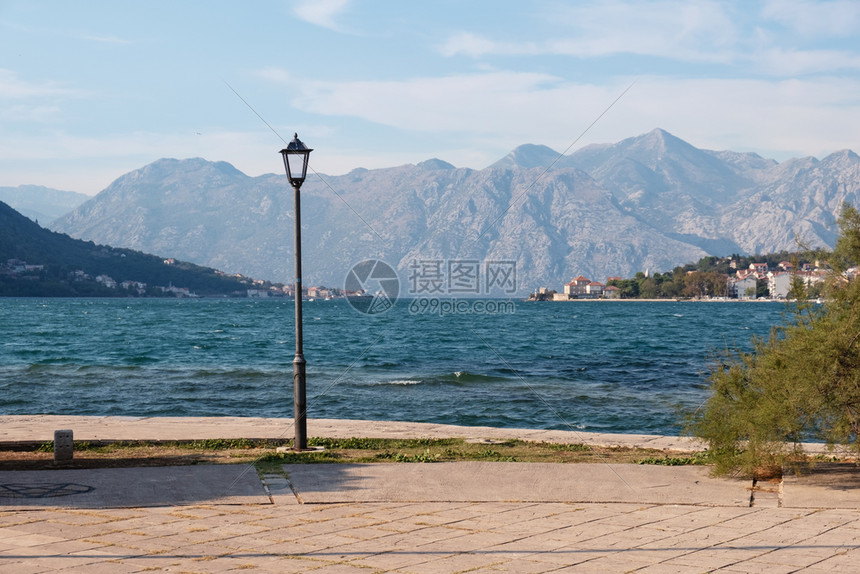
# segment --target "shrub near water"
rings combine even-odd
[[[751,353],[727,352],[713,369],[710,377],[712,394],[700,411],[691,417],[689,431],[709,443],[711,459],[718,474],[734,473],[749,476],[778,475],[787,464],[796,470],[805,459],[801,441],[821,440],[832,446],[842,445],[858,456],[860,449],[857,439],[860,429],[860,278],[851,280],[844,270],[860,262],[860,212],[846,203],[839,221],[840,234],[835,251],[827,256],[834,269],[826,288],[827,302],[819,308],[806,303],[805,286],[796,277],[792,285],[792,294],[798,302],[792,307],[787,325],[773,329],[768,340],[757,340]]]

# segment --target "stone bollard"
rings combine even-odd
[[[54,463],[68,462],[72,460],[74,455],[73,430],[54,430]]]

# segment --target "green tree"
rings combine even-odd
[[[711,395],[701,409],[690,418],[688,430],[708,443],[718,474],[734,473],[749,476],[777,474],[788,465],[796,469],[805,461],[801,443],[810,440],[823,440],[830,446],[841,445],[860,456],[860,445],[857,440],[860,429],[860,280],[848,280],[845,270],[860,261],[860,214],[854,206],[844,205],[839,221],[840,233],[831,261],[834,269],[825,291],[827,302],[819,307],[808,303],[803,282],[797,279],[791,287],[797,302],[792,304],[786,325],[773,328],[768,340],[756,339],[752,353],[728,352],[716,362],[710,376]]]
[[[639,283],[634,279],[625,279],[623,280],[613,280],[608,282],[608,285],[616,286],[620,289],[619,296],[626,299],[631,298],[639,298]]]
[[[708,288],[709,284],[707,273],[700,271],[694,271],[686,275],[683,294],[688,297],[699,298],[707,296],[709,292]]]
[[[639,292],[641,298],[649,299],[653,299],[658,297],[658,287],[655,279],[651,278],[646,278],[640,283]]]
[[[756,298],[767,298],[770,296],[770,292],[768,282],[766,279],[758,279],[756,283]]]

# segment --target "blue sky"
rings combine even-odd
[[[319,173],[337,175],[358,167],[382,168],[438,157],[459,167],[484,168],[522,143],[544,144],[563,152],[630,86],[629,90],[569,151],[594,143],[614,142],[661,127],[701,148],[751,151],[779,160],[860,147],[860,2],[803,0],[723,2],[658,0],[542,1],[475,0],[410,2],[382,0],[132,1],[79,1],[0,0],[0,186],[37,184],[94,195],[122,174],[162,157],[196,157],[229,162],[250,175],[281,172],[280,139],[230,90],[230,85],[286,140],[295,132],[314,150],[310,164]]]

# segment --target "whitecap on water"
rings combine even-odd
[[[424,382],[420,380],[404,379],[395,379],[397,380],[381,381],[372,384],[375,386],[383,386],[392,385],[401,386],[416,385]]]

